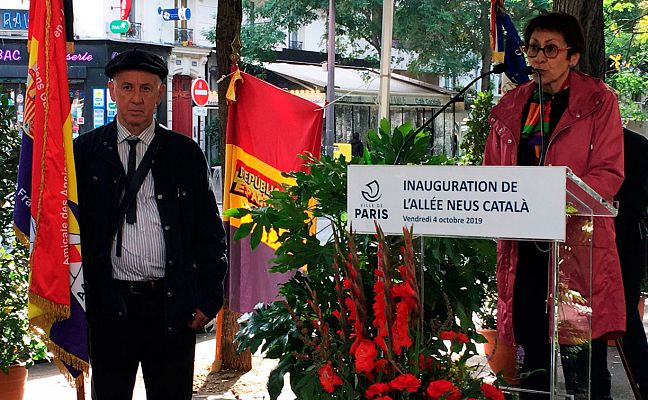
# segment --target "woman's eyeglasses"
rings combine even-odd
[[[541,47],[536,44],[531,44],[525,47],[525,51],[528,57],[533,58],[537,56],[541,50],[547,58],[556,58],[560,52],[565,51],[570,49],[571,47],[560,48],[554,44],[549,44],[543,47]]]

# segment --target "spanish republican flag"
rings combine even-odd
[[[71,13],[71,0],[31,0],[29,12],[29,65],[25,105],[25,120],[23,132],[14,217],[16,232],[19,239],[31,248],[30,261],[29,315],[31,328],[39,334],[55,357],[57,364],[70,380],[78,384],[83,382],[83,373],[88,371],[88,355],[83,282],[79,234],[76,179],[72,145],[72,135],[66,57],[66,31],[66,15],[64,9]]]
[[[229,103],[226,143],[224,198],[223,209],[264,206],[270,192],[281,187],[283,183],[292,183],[281,175],[282,172],[299,171],[309,171],[298,155],[308,151],[319,158],[320,153],[323,118],[323,110],[316,104],[291,94],[268,83],[236,69],[232,77],[227,96]],[[265,235],[261,243],[255,250],[251,250],[248,237],[239,241],[232,240],[240,224],[248,221],[225,216],[224,221],[229,234],[229,293],[230,309],[240,312],[249,312],[259,302],[267,303],[276,300],[279,284],[284,283],[291,275],[268,272],[277,244]]]

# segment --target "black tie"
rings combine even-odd
[[[126,140],[130,147],[128,157],[127,182],[128,185],[131,182],[135,173],[136,167],[136,159],[137,149],[136,151],[137,144],[140,140],[139,138],[130,136],[132,137],[127,138]],[[136,198],[134,198],[131,204],[128,208],[126,212],[126,223],[132,224],[136,222]]]

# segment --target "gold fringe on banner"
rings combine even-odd
[[[30,243],[29,238],[26,234],[19,230],[17,226],[15,224],[13,227],[14,233],[19,242],[23,245],[28,248],[30,247]]]

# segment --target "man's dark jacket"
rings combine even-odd
[[[187,137],[164,128],[158,124],[155,131],[153,163],[151,169],[166,248],[165,287],[165,326],[168,333],[172,333],[189,322],[196,307],[210,318],[214,317],[223,304],[224,282],[227,266],[225,234],[212,190],[209,185],[208,170],[204,156],[197,144]],[[111,244],[117,228],[119,202],[125,186],[126,176],[117,151],[117,125],[114,122],[82,135],[73,142],[78,184],[80,221],[87,311],[90,327],[100,327],[101,321],[124,318],[126,312],[123,300],[112,279]]]

